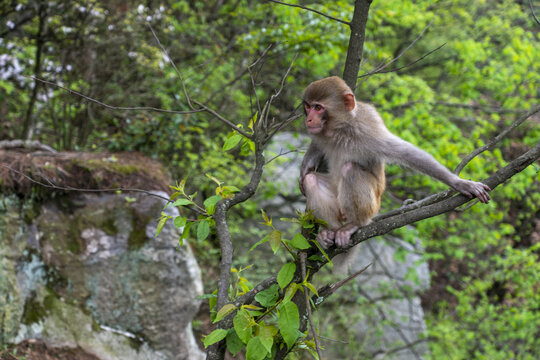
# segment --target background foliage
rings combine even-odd
[[[21,0],[0,3],[0,140],[30,137],[61,150],[107,151],[139,151],[166,164],[174,178],[190,177],[189,186],[206,199],[216,186],[206,173],[237,187],[245,182],[250,158],[244,150],[221,151],[229,132],[222,123],[206,114],[175,115],[137,111],[112,111],[56,88],[36,83],[27,76],[36,75],[114,106],[148,106],[179,110],[188,109],[177,74],[167,61],[146,23],[150,23],[181,72],[191,96],[207,104],[246,128],[256,109],[247,67],[270,45],[268,56],[253,68],[258,98],[270,97],[296,53],[298,55],[280,101],[272,111],[275,117],[284,118],[297,106],[303,87],[314,79],[342,73],[349,33],[343,25],[308,11],[261,1],[127,1]],[[399,69],[358,79],[357,98],[376,104],[391,131],[433,154],[449,168],[454,168],[462,157],[495,135],[538,102],[540,73],[539,25],[533,19],[527,2],[506,0],[410,1],[375,1],[371,7],[361,75],[398,56],[432,22],[424,35],[397,61],[385,69]],[[422,296],[428,324],[432,358],[475,359],[531,359],[539,357],[540,297],[538,289],[540,233],[540,186],[538,168],[530,167],[493,193],[493,201],[487,206],[475,206],[465,212],[455,212],[416,224],[418,235],[424,240],[433,275],[432,289]],[[461,174],[467,178],[482,179],[540,140],[539,118],[532,118],[518,129],[496,149],[474,159]],[[387,172],[389,187],[384,206],[388,211],[408,198],[418,199],[445,186],[423,176],[390,165]],[[302,1],[301,3],[344,20],[352,16],[352,1]],[[217,257],[212,235],[207,241],[189,240],[199,253]],[[236,211],[237,218],[253,217],[259,211],[253,202]],[[275,194],[270,187],[259,190],[268,197]],[[300,121],[286,130],[301,131]],[[411,235],[402,230],[397,233],[405,239]],[[439,50],[422,57],[443,44]]]

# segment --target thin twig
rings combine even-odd
[[[436,13],[433,18],[430,22],[422,31],[413,42],[412,42],[396,57],[387,63],[373,70],[366,74],[362,75],[357,78],[359,78],[372,75],[376,73],[382,72],[383,68],[384,69],[396,61],[404,55],[419,39],[423,37],[424,34],[434,21],[437,15]],[[423,57],[430,55],[428,54]],[[441,45],[439,48],[442,47]],[[436,51],[437,49],[433,50]]]
[[[350,22],[337,18],[333,17],[322,12],[317,10],[300,5],[286,3],[284,2],[273,0],[268,0],[268,1],[287,6],[299,8],[316,13],[327,18],[344,24],[350,26]]]
[[[312,335],[314,339],[318,356],[319,356],[319,359],[323,359],[322,351],[321,348],[317,332],[313,321],[311,309],[310,299],[308,294],[309,290],[305,285],[304,290],[305,303],[308,315],[308,319],[311,329]],[[306,279],[306,264],[307,252],[300,252],[299,257],[300,255],[300,259],[302,278],[304,282]]]
[[[315,296],[314,303],[317,305],[321,304],[325,300],[331,295],[344,285],[350,281],[357,277],[370,267],[373,263],[370,263],[358,271],[352,274],[346,278],[338,282],[333,284],[327,285],[318,290],[319,296]]]
[[[260,116],[262,111],[261,109],[260,102],[256,89],[255,78],[253,74],[252,70],[266,55],[273,45],[274,44],[270,44],[262,53],[252,64],[247,67],[247,71],[249,72],[252,88],[253,89],[252,93],[254,94],[256,103],[257,105],[257,112]]]
[[[103,189],[88,189],[76,188],[69,186],[58,186],[51,182],[47,177],[43,179],[48,182],[48,184],[38,181],[27,175],[22,172],[12,168],[4,164],[0,164],[3,167],[24,177],[31,182],[44,187],[53,189],[58,190],[68,191],[87,192],[115,192],[119,191],[130,192],[138,192],[142,193],[162,199],[169,203],[174,202],[167,197],[162,196],[151,191],[139,189],[124,188],[120,187],[119,188]]]
[[[33,76],[29,76],[27,77],[45,84],[56,87],[68,92],[68,93],[76,95],[86,100],[97,104],[101,106],[111,110],[130,111],[151,111],[163,113],[176,114],[191,114],[206,111],[203,109],[189,110],[185,111],[169,110],[159,108],[151,107],[119,107],[110,105],[97,100],[76,91],[52,82]]]
[[[499,142],[508,135],[511,131],[517,127],[530,117],[540,111],[540,106],[537,106],[520,118],[507,128],[498,135],[490,140],[488,143],[483,146],[476,149],[464,158],[461,162],[456,168],[454,172],[455,174],[459,174],[464,167],[475,157],[481,153],[492,148]]]
[[[147,22],[147,25],[150,29],[156,41],[161,49],[162,52],[164,53],[177,75],[180,80],[184,94],[185,97],[189,107],[194,110],[195,110],[194,106],[191,104],[191,100],[188,93],[184,82],[183,77],[178,69],[175,64],[175,63],[169,54],[160,41],[153,28],[149,22]]]
[[[394,68],[382,71],[377,71],[377,73],[385,73],[396,72],[408,67],[409,67],[419,62],[428,56],[442,48],[442,47],[446,45],[446,43],[443,43],[443,44],[432,50],[423,55],[419,58],[408,64],[397,68]],[[372,74],[365,74],[358,77],[361,78],[366,76],[370,75]]]
[[[532,1],[533,0],[529,0],[529,3],[532,14],[537,23],[540,25],[540,22],[538,18],[537,18],[533,8]]]
[[[289,154],[289,153],[300,152],[299,150],[288,150],[290,151],[282,152],[280,150],[280,153],[267,161],[266,161],[265,165],[269,164],[270,163],[276,159],[282,156]]]
[[[216,118],[247,138],[252,139],[252,136],[221,115],[216,111],[204,104],[195,100],[191,99],[188,93],[182,76],[175,63],[161,43],[159,39],[155,33],[151,25],[147,23],[155,39],[160,47],[162,51],[168,59],[171,65],[175,71],[181,83],[185,98],[190,108],[195,112],[200,112],[204,111],[209,113],[215,116]],[[192,102],[199,106],[201,108],[196,110],[192,103]]]
[[[269,107],[275,99],[279,97],[285,85],[286,80],[288,76],[292,70],[294,63],[298,56],[298,53],[296,53],[291,61],[287,70],[281,80],[280,87],[276,93],[272,95],[269,101]],[[293,115],[284,121],[279,123],[277,127],[273,129],[269,136],[267,137],[266,141],[269,141],[276,133],[293,120],[299,117]]]

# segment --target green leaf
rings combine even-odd
[[[234,357],[244,346],[244,344],[240,339],[234,330],[232,330],[228,332],[226,339],[227,348],[231,353]]]
[[[259,327],[259,335],[262,344],[269,353],[270,351],[271,353],[275,334],[276,335],[277,334],[277,330],[275,326],[271,325],[265,325]]]
[[[278,273],[277,277],[277,281],[282,290],[284,288],[292,281],[294,274],[296,270],[296,265],[293,263],[287,263],[282,266],[282,267]]]
[[[258,246],[268,241],[269,241],[269,236],[265,236],[265,237],[256,243],[251,247],[249,251],[251,252],[254,249]]]
[[[175,201],[171,206],[182,206],[186,205],[193,204],[193,201],[192,201],[188,199],[183,198]]]
[[[242,135],[235,133],[235,134],[228,138],[225,143],[223,147],[223,151],[227,151],[232,149],[233,148],[239,143],[242,138]]]
[[[209,215],[210,215],[214,214],[216,205],[222,198],[220,195],[215,195],[208,198],[204,201],[204,205]]]
[[[269,352],[263,344],[260,337],[257,336],[250,339],[247,345],[246,350],[246,360],[263,360]]]
[[[214,323],[218,322],[238,308],[233,304],[226,304],[219,310],[213,322]]]
[[[313,242],[326,259],[327,260],[329,264],[334,265],[328,256],[325,251],[319,243],[319,242],[315,240],[311,241]]]
[[[278,321],[280,332],[283,338],[289,349],[294,345],[298,337],[299,329],[299,312],[297,306],[291,301],[284,303],[280,306],[279,317]]]
[[[210,230],[209,221],[207,220],[203,220],[199,222],[197,229],[197,240],[200,241],[204,241],[208,237]]]
[[[308,282],[304,283],[304,285],[313,293],[318,296],[318,295],[316,288],[312,285],[314,284],[312,284]]]
[[[272,219],[269,218],[266,212],[262,209],[261,210],[261,211],[264,222],[263,224],[267,226],[272,226]]]
[[[155,237],[157,237],[162,230],[165,225],[167,222],[171,217],[172,216],[163,215],[162,216],[159,221],[157,226],[156,231]]]
[[[238,311],[233,320],[234,328],[238,336],[242,341],[242,342],[247,344],[251,338],[252,334],[252,319],[247,310],[243,309]]]
[[[282,235],[281,232],[277,230],[273,230],[269,235],[269,239],[271,247],[275,255],[279,249],[281,244]]]
[[[298,284],[294,283],[292,283],[287,289],[286,291],[283,299],[283,303],[288,302],[290,301],[300,287]]]
[[[189,236],[189,232],[191,227],[193,223],[194,222],[188,222],[183,229],[182,234],[181,234],[179,242],[181,247],[183,244],[183,240],[184,240]]]
[[[310,248],[311,246],[309,243],[301,233],[297,233],[293,238],[291,241],[291,245],[296,248],[302,250]]]
[[[303,234],[298,233],[292,238],[291,243],[291,245],[298,249],[302,250],[309,249],[311,246],[304,236]]]
[[[227,336],[228,330],[222,329],[216,329],[207,336],[205,338],[203,341],[205,348],[222,340]]]
[[[178,216],[174,219],[174,226],[177,228],[181,228],[185,226],[187,221],[187,219],[186,217]]]
[[[265,307],[269,307],[275,305],[276,302],[279,297],[279,287],[275,284],[271,286],[271,287],[256,294],[255,298],[261,305]]]

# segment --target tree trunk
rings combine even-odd
[[[39,77],[41,73],[42,58],[42,54],[45,41],[44,36],[45,31],[47,14],[46,7],[47,2],[39,2],[38,13],[38,20],[39,18],[38,29],[36,35],[36,46],[34,70],[34,76]],[[33,111],[38,93],[38,81],[34,79],[34,83],[32,92],[25,117],[23,129],[21,135],[21,139],[26,140],[30,140],[31,134],[31,130],[34,126],[33,121]]]
[[[355,7],[352,21],[350,23],[351,32],[343,77],[344,81],[354,90],[356,86],[360,64],[362,59],[362,55],[365,38],[365,30],[368,18],[369,7],[370,7],[372,0],[355,0]]]

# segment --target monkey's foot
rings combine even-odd
[[[326,250],[327,249],[334,244],[335,232],[330,230],[322,229],[324,230],[321,230],[316,239],[322,247],[322,248]]]
[[[351,223],[350,223],[345,225],[341,228],[335,232],[335,239],[334,239],[336,246],[340,247],[344,247],[349,245],[351,243],[351,239],[352,234],[356,232],[359,228],[360,227]]]

